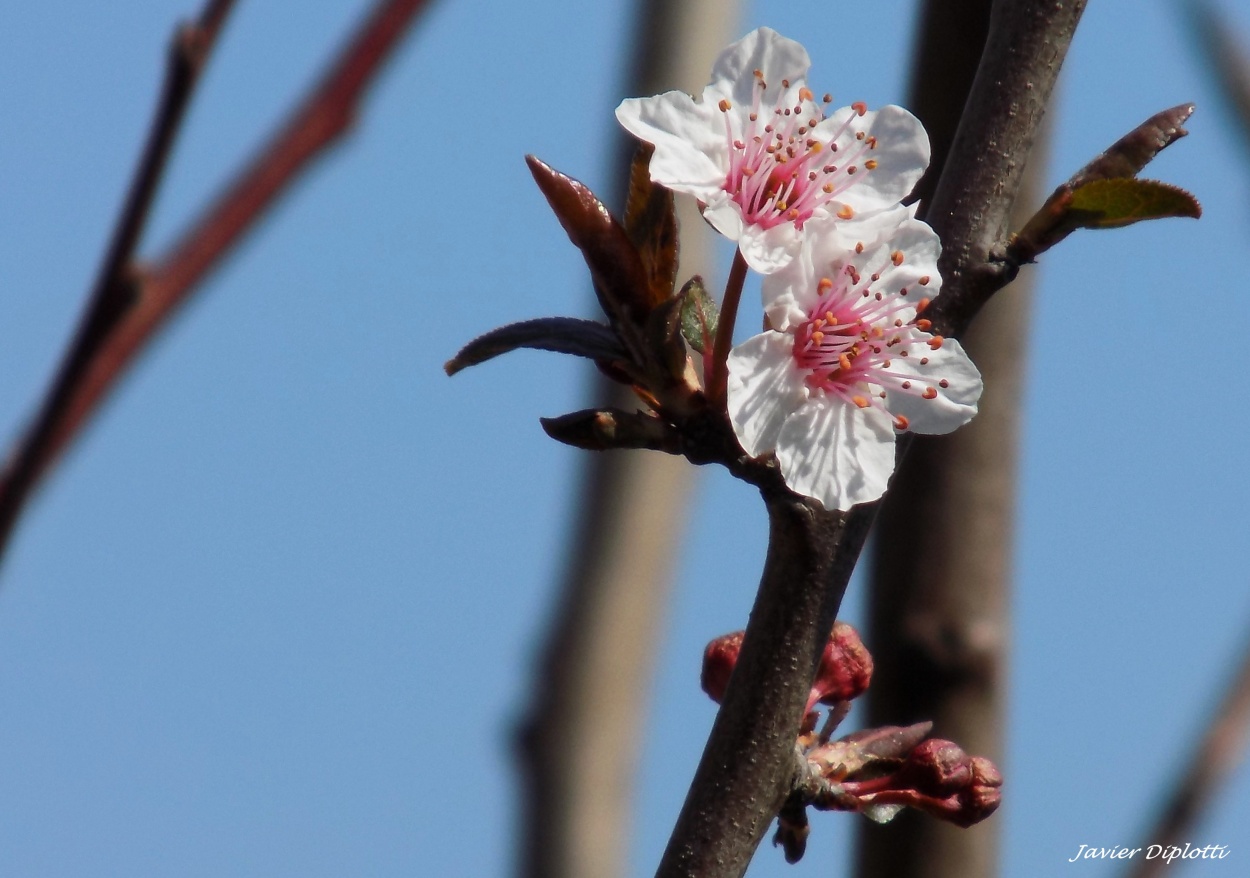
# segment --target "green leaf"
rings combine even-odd
[[[575,355],[609,362],[626,360],[626,354],[612,328],[593,321],[566,317],[550,317],[510,324],[491,331],[471,341],[443,366],[449,377],[467,367],[482,363],[502,354],[521,348],[538,349]]]
[[[1112,228],[1121,227],[1143,220],[1171,217],[1201,217],[1201,208],[1194,196],[1179,187],[1156,181],[1131,178],[1116,178],[1089,182],[1078,186],[1072,192],[1066,208],[1078,226],[1089,228]]]
[[[719,311],[717,303],[707,292],[702,282],[701,276],[694,275],[682,288],[679,294],[681,301],[681,332],[692,349],[701,354],[711,350],[716,335],[719,318]]]
[[[637,248],[647,277],[647,299],[652,308],[672,297],[676,280],[678,249],[677,224],[673,192],[653,183],[649,173],[649,162],[654,148],[649,144],[641,143],[631,163],[629,189],[624,217],[624,227],[630,239]]]

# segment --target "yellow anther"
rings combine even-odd
[[[854,217],[854,210],[848,205],[844,205],[836,212],[839,219],[848,220]]]

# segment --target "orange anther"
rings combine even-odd
[[[799,91],[799,100],[814,100],[814,95],[812,91],[806,87],[802,87]]]
[[[867,111],[867,105],[862,101],[860,102],[855,102],[851,104],[851,108],[857,113],[857,115],[862,117]]]
[[[938,394],[936,389],[932,387],[926,387],[922,394],[923,398],[930,400],[936,398]]]
[[[857,242],[855,246],[855,252],[858,254],[862,254],[864,251],[864,244],[861,242]]]
[[[927,331],[931,328],[932,324],[930,320],[922,318],[916,321],[916,326],[923,331]]]
[[[933,351],[941,348],[944,341],[943,337],[939,335],[935,335],[928,341],[928,345]]]
[[[723,112],[726,112],[730,110],[732,106],[731,102],[727,99],[721,99],[718,104],[719,109]]]
[[[840,368],[844,371],[850,371],[852,367],[851,358],[846,354],[844,353],[839,355],[838,359]]]
[[[899,415],[894,418],[894,424],[895,428],[901,431],[907,430],[909,425],[909,419],[905,416]]]
[[[822,294],[824,294],[831,290],[834,284],[832,280],[826,277],[822,277],[818,283],[818,291]],[[832,320],[832,314],[828,315]]]
[[[899,250],[894,250],[891,254],[890,258],[893,265],[897,267],[902,264],[904,260],[904,256],[903,252]]]
[[[865,168],[868,170],[875,170],[878,166],[878,161],[874,159],[870,159],[865,162]]]
[[[930,280],[930,276],[926,275],[920,277],[918,281],[919,285],[925,286],[929,284]]]
[[[926,310],[929,305],[931,300],[928,298],[922,298],[917,304],[916,309],[916,313],[919,314]]]
[[[852,401],[857,407],[864,408],[870,407],[871,404],[869,400],[863,396],[857,395],[851,398]]]

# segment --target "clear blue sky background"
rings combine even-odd
[[[605,190],[630,4],[441,0],[403,48],[369,99],[358,132],[286,199],[145,358],[33,504],[0,574],[0,874],[5,876],[170,875],[190,876],[499,875],[509,872],[514,796],[509,744],[563,550],[581,458],[543,436],[536,419],[584,405],[584,365],[552,355],[520,354],[447,380],[440,365],[463,341],[496,324],[540,315],[589,313],[583,269],[521,163],[527,151]],[[1249,417],[1238,345],[1248,287],[1238,268],[1250,242],[1250,164],[1185,38],[1176,5],[1162,0],[1091,2],[1058,95],[1050,179],[1056,182],[1152,112],[1191,99],[1199,104],[1190,132],[1149,170],[1197,193],[1207,215],[1071,238],[1044,259],[1029,358],[1006,803],[1007,875],[1114,874],[1104,863],[1068,865],[1079,844],[1129,845],[1213,701],[1250,625],[1246,564]],[[192,0],[100,4],[51,1],[8,8],[0,35],[0,426],[7,442],[32,408],[78,315],[149,121],[171,24],[197,10]],[[645,744],[632,871],[653,870],[714,712],[696,686],[700,649],[708,638],[743,624],[763,556],[763,512],[752,490],[711,469],[702,475]],[[273,126],[367,5],[363,2],[271,3],[241,2],[194,104],[144,251],[155,254]],[[872,105],[902,100],[912,3],[895,0],[871,5],[800,1],[749,6],[738,32],[766,23],[809,45],[814,89]],[[1174,876],[1247,875],[1250,853],[1250,772],[1241,768],[1215,816],[1191,840],[1232,846],[1230,859],[1172,867]],[[765,847],[751,875],[839,875],[851,815],[818,816],[806,861],[794,869]],[[1233,11],[1250,40],[1250,12]]]

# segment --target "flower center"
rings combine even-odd
[[[797,367],[806,373],[806,383],[813,391],[833,395],[860,408],[877,408],[888,413],[886,390],[932,399],[938,395],[937,387],[948,387],[946,380],[918,379],[913,371],[899,372],[893,368],[893,358],[912,358],[912,365],[928,366],[927,352],[941,348],[943,339],[928,332],[930,325],[926,319],[904,319],[903,312],[911,312],[913,305],[906,299],[906,289],[890,294],[869,289],[880,275],[863,278],[854,266],[848,265],[818,283],[819,301],[809,310],[807,319],[795,329],[793,353]],[[907,418],[891,415],[898,429],[907,429]],[[890,254],[896,265],[902,260],[902,252]],[[916,310],[922,310],[928,300],[921,300]]]
[[[741,209],[745,222],[767,229],[790,221],[800,229],[818,208],[838,197],[862,178],[862,172],[877,168],[877,160],[862,157],[876,147],[876,139],[852,128],[852,122],[867,113],[863,103],[852,104],[854,112],[836,132],[817,135],[815,128],[825,119],[824,108],[815,105],[812,92],[800,87],[796,104],[761,110],[761,98],[766,88],[761,71],[755,70],[756,86],[751,111],[739,137],[734,130],[730,101],[722,100],[718,106],[724,114],[730,161],[724,188]],[[844,204],[837,215],[849,220],[854,212]],[[827,106],[833,99],[826,94],[821,102]],[[790,83],[783,79],[783,90],[789,90]]]

